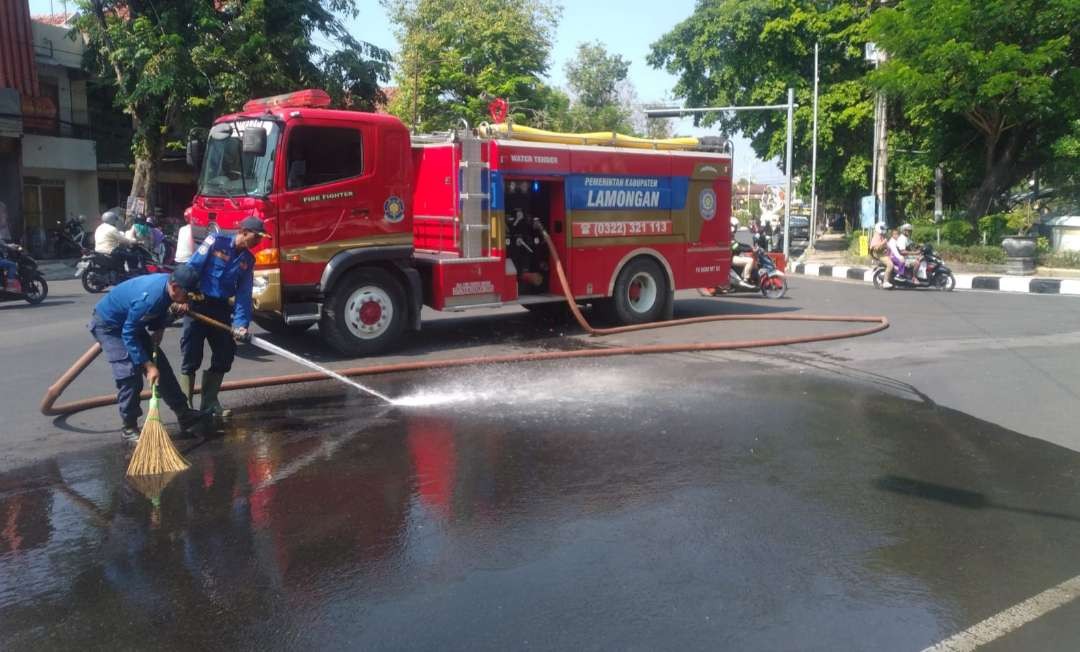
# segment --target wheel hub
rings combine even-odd
[[[391,298],[383,288],[374,285],[357,288],[349,297],[345,305],[345,320],[347,328],[353,336],[362,339],[374,339],[384,334],[390,326],[394,316],[393,304]]]

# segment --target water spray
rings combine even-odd
[[[312,369],[330,378],[343,383],[388,403],[393,404],[393,400],[385,395],[348,378],[341,374],[256,336],[246,333],[242,340],[270,353],[275,354]],[[188,311],[188,315],[195,319],[213,327],[227,331],[231,334],[235,333],[234,329],[223,323],[194,311]]]

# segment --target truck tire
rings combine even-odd
[[[667,277],[659,264],[648,258],[640,257],[632,260],[622,269],[615,283],[612,303],[617,320],[623,324],[637,324],[658,321],[662,318],[669,290]]]
[[[333,348],[345,355],[367,355],[384,352],[396,345],[404,329],[406,318],[406,303],[401,285],[393,275],[379,268],[363,268],[351,272],[335,284],[323,307],[323,313],[319,323],[320,331]]]
[[[276,335],[285,335],[294,336],[299,335],[307,331],[314,323],[290,324],[286,324],[283,319],[269,317],[255,316],[253,319],[258,326],[270,333]]]

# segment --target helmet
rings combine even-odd
[[[103,213],[101,217],[102,224],[103,223],[109,224],[116,227],[119,223],[119,216],[114,211],[110,210]]]
[[[912,224],[908,223],[904,223],[900,228],[901,232],[909,232],[913,230]]]
[[[882,222],[879,222],[875,227],[875,231],[880,234],[882,234],[886,233],[887,229],[886,225]]]

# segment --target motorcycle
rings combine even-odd
[[[21,299],[32,305],[37,305],[44,301],[48,294],[48,284],[38,269],[37,263],[20,245],[7,245],[0,243],[6,258],[17,265],[17,278],[11,278],[0,272],[0,301],[5,301]]]
[[[85,290],[90,293],[101,293],[110,286],[114,286],[131,278],[151,273],[170,272],[170,268],[156,263],[152,254],[145,248],[139,245],[128,248],[139,257],[139,264],[135,269],[129,270],[122,263],[118,263],[111,255],[94,252],[87,252],[76,266],[75,277],[80,279]]]
[[[739,270],[732,266],[729,272],[729,284],[727,288],[712,288],[698,291],[705,296],[718,296],[724,294],[759,292],[766,298],[779,299],[785,296],[788,288],[784,272],[778,269],[773,258],[766,252],[764,247],[758,247],[751,250],[758,264],[752,273],[749,284],[744,284]]]
[[[953,274],[940,257],[936,255],[931,245],[925,245],[922,250],[923,260],[918,266],[923,269],[916,270],[914,265],[908,265],[905,275],[901,276],[894,274],[891,280],[893,287],[913,289],[924,288],[930,288],[942,291],[952,291],[955,287],[956,281]],[[873,277],[874,288],[880,289],[884,286],[886,267],[883,262],[878,261]]]
[[[69,218],[64,221],[63,227],[53,232],[52,239],[52,249],[58,257],[64,258],[85,255],[88,249],[87,233],[83,229],[83,222],[77,218]]]

